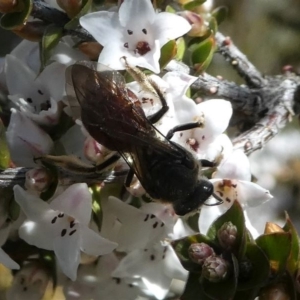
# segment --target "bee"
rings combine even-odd
[[[197,161],[191,153],[178,144],[170,140],[175,132],[194,128],[204,125],[198,122],[194,122],[177,126],[164,137],[153,125],[167,112],[168,106],[163,94],[155,83],[153,82],[137,68],[129,67],[124,58],[128,72],[140,83],[141,87],[151,93],[161,101],[161,108],[147,118],[136,95],[127,87],[124,78],[119,72],[109,69],[99,70],[99,64],[91,62],[79,62],[67,68],[67,89],[70,105],[75,115],[80,116],[83,124],[90,135],[98,142],[118,154],[110,158],[111,162],[122,157],[130,168],[124,185],[129,186],[135,174],[147,193],[154,200],[172,205],[176,214],[182,216],[199,208],[209,198],[214,194],[213,186],[211,182],[201,177],[201,170],[202,166],[211,167],[212,163],[205,160]]]

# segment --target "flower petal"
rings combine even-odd
[[[69,277],[71,280],[75,281],[77,276],[77,269],[79,265],[80,261],[80,249],[79,232],[77,231],[71,235],[67,234],[63,237],[57,237],[54,241],[54,251],[58,260],[59,265],[65,275]]]
[[[143,28],[149,24],[152,24],[156,17],[156,15],[151,1],[147,0],[126,0],[121,4],[119,11],[119,16],[120,24],[127,29],[134,30],[138,31],[138,30],[142,31]]]
[[[100,12],[96,12],[87,14],[80,18],[80,25],[90,33],[101,45],[105,47],[110,42],[112,37],[116,40],[122,40],[122,33],[120,29],[121,27],[119,21],[118,13],[105,11]],[[115,49],[112,51],[113,47],[109,50],[114,53]]]
[[[88,188],[87,184],[83,183],[77,183],[79,184],[74,184],[69,187],[61,194],[57,197],[50,203],[50,207],[55,210],[61,211],[73,217],[82,224],[88,225],[91,217],[92,207],[91,209],[92,202],[92,198]]]
[[[0,263],[4,265],[6,267],[10,269],[20,269],[20,266],[13,260],[0,248]]]
[[[218,196],[224,200],[224,205],[231,207],[234,200],[238,200],[242,205],[247,206],[253,207],[264,203],[274,197],[265,189],[254,183],[247,181],[227,179],[211,179],[210,181],[213,183],[215,192]]]
[[[7,140],[10,151],[11,157],[13,161],[17,166],[32,167],[36,166],[36,165],[33,159],[36,157],[41,156],[50,152],[53,146],[53,143],[49,135],[47,134],[28,118],[24,115],[14,109],[12,109],[11,119],[6,133]]]
[[[6,82],[8,89],[10,95],[15,94],[26,94],[32,89],[36,76],[35,72],[26,65],[20,60],[16,57],[12,55],[6,55],[5,68]]]
[[[156,15],[155,19],[153,25],[152,23],[154,33],[153,34],[159,39],[161,47],[169,41],[177,38],[183,35],[188,32],[191,28],[191,25],[182,17],[171,13],[165,12],[161,12]]]
[[[106,239],[102,237],[98,234],[89,228],[85,226],[80,226],[80,232],[81,238],[80,247],[82,251],[90,255],[92,255],[96,256],[108,254],[112,252],[112,251],[119,245]]]
[[[250,163],[248,158],[245,154],[241,149],[237,149],[239,150],[235,150],[226,158],[222,162],[218,167],[216,172],[214,173],[213,177],[216,178],[220,178],[237,179],[241,180],[250,181],[251,179]]]

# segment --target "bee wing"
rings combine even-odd
[[[102,72],[101,76],[105,77],[107,82],[113,82],[117,83],[121,87],[125,87],[125,81],[123,77],[120,73],[109,68],[99,63],[90,61],[80,61],[73,65],[69,66],[66,70],[66,90],[68,97],[68,101],[72,114],[73,119],[81,119],[81,107],[78,99],[76,95],[75,87],[73,78],[75,78],[76,84],[81,86],[85,84],[87,79],[88,72],[82,72],[83,68],[80,68],[80,66],[86,67],[92,71],[98,72]]]
[[[111,150],[116,150],[120,152],[129,152],[136,146],[148,146],[152,144],[164,151],[171,151],[170,147],[168,143],[158,142],[156,135],[156,130],[148,120],[145,115],[136,96],[131,91],[126,88],[125,81],[121,74],[99,65],[91,62],[82,62],[69,67],[67,73],[67,86],[70,91],[70,105],[74,106],[73,102],[76,103],[76,110],[80,113],[82,121],[87,130],[93,138]]]

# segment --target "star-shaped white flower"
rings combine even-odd
[[[62,98],[64,94],[65,79],[65,70],[66,66],[56,62],[49,65],[37,76],[37,74],[23,62],[13,55],[6,55],[5,70],[6,81],[9,93],[8,98],[12,101],[16,108],[25,114],[34,121],[39,124],[48,125],[53,125],[57,123],[61,110],[60,104],[58,103]]]
[[[15,199],[28,218],[19,229],[19,233],[20,237],[30,244],[43,249],[52,250],[55,252],[58,262],[63,272],[71,279],[75,280],[78,266],[80,262],[80,250],[90,255],[98,256],[109,253],[115,249],[118,245],[103,238],[88,227],[91,216],[91,205],[92,199],[86,183],[72,185],[56,198],[49,204],[23,190],[20,186],[14,186]]]
[[[42,299],[45,293],[48,284],[50,280],[49,274],[42,266],[37,263],[33,262],[23,266],[21,270],[15,275],[11,286],[7,292],[6,297],[7,300],[24,300],[22,299],[38,300]]]
[[[150,75],[150,80],[154,81],[164,95],[169,108],[165,115],[154,125],[158,130],[165,135],[176,126],[193,122],[199,122],[203,123],[203,127],[184,131],[176,132],[171,140],[181,145],[194,154],[199,159],[206,159],[213,161],[219,157],[219,155],[232,150],[232,145],[228,138],[222,135],[228,126],[232,113],[232,107],[229,101],[218,99],[213,99],[197,104],[191,99],[186,96],[187,89],[197,78],[181,72],[168,72],[161,78],[155,75]],[[136,82],[128,83],[127,87],[135,93],[139,99],[146,115],[148,116],[161,109],[161,103],[159,99],[152,94],[146,91]]]
[[[16,166],[31,167],[37,166],[34,161],[34,157],[38,157],[45,154],[49,154],[53,146],[53,142],[49,135],[40,128],[30,119],[25,115],[15,109],[11,109],[11,117],[9,125],[7,129],[6,135],[7,141],[9,147],[11,158]]]
[[[99,62],[112,68],[121,70],[125,68],[124,63],[119,59],[126,55],[129,64],[146,68],[156,73],[160,72],[159,64],[160,52],[160,48],[170,40],[176,39],[189,31],[191,27],[187,21],[182,17],[166,12],[156,13],[150,0],[125,0],[121,5],[118,12],[113,12],[103,11],[88,14],[80,18],[80,22],[81,26],[91,33],[94,38],[104,47],[99,57]]]
[[[101,204],[104,213],[102,227],[102,232],[110,238],[115,240],[119,245],[117,249],[119,251],[131,251],[135,249],[140,249],[158,243],[172,233],[175,222],[174,212],[171,207],[158,203],[149,203],[144,205],[139,209],[127,204],[115,197],[111,196],[105,201],[104,199]]]
[[[258,206],[273,198],[269,191],[250,181],[251,180],[251,176],[249,160],[242,150],[236,150],[224,157],[213,176],[214,178],[210,180],[214,186],[215,193],[224,201],[223,204],[211,207],[203,207],[200,214],[199,223],[200,232],[205,233],[213,220],[223,213],[232,205],[235,200],[238,200],[244,208]],[[246,217],[246,225],[253,235],[257,236],[257,232]]]
[[[168,246],[157,245],[153,247],[142,249],[136,249],[131,252],[121,260],[118,266],[112,275],[118,278],[140,278],[150,293],[157,299],[165,299],[165,297],[168,293],[172,279],[178,279],[186,282],[188,273],[182,266],[172,248]]]

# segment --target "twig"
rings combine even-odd
[[[37,18],[45,22],[45,23],[54,24],[58,26],[63,28],[70,20],[66,13],[60,11],[47,5],[46,3],[40,0],[34,0],[32,9],[31,13],[32,17]],[[83,41],[94,41],[94,38],[84,29],[79,26],[75,29],[69,29],[71,30],[64,29],[64,34],[73,36]]]
[[[68,186],[75,183],[86,182],[88,185],[98,183],[104,182],[105,183],[124,182],[127,173],[126,169],[125,171],[114,172],[102,174],[89,174],[91,175],[75,173],[68,172],[60,168],[58,175],[58,180],[60,185]],[[24,168],[20,167],[18,168],[9,168],[1,172],[0,173],[0,188],[5,188],[9,187],[11,188],[15,185],[19,185],[24,186],[27,171],[31,170],[31,168]]]
[[[239,49],[234,45],[229,37],[224,37],[224,35],[217,31],[215,38],[218,45],[218,49],[220,53],[224,56],[237,71],[241,77],[245,80],[248,86],[254,88],[260,88],[266,84],[266,81],[255,67]]]

